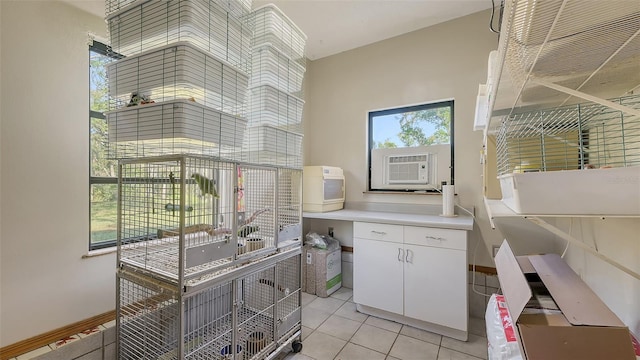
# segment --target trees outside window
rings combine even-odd
[[[117,199],[117,161],[108,158],[108,126],[104,112],[108,110],[108,82],[106,74],[106,65],[117,57],[109,51],[105,44],[94,41],[89,48],[90,67],[89,72],[89,87],[90,107],[89,112],[90,130],[89,134],[90,150],[90,174],[89,178],[90,186],[90,241],[89,246],[90,250],[114,246],[116,241]]]
[[[368,118],[369,162],[369,176],[368,191],[384,190],[389,191],[437,191],[443,181],[453,183],[453,130],[454,104],[453,100],[437,102],[369,112]]]

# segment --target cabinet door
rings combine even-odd
[[[357,238],[354,238],[354,268],[353,301],[357,303],[399,314],[403,314],[403,270],[404,252],[402,244]]]
[[[467,285],[467,264],[466,251],[451,249],[411,245],[405,245],[406,255],[404,278],[404,293],[405,316],[422,320],[460,330],[466,331],[468,322]]]

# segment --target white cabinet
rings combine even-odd
[[[354,302],[399,314],[403,313],[403,263],[397,259],[405,254],[401,243],[396,243],[366,239],[354,238],[354,250]]]
[[[467,235],[465,230],[438,229],[422,227],[358,222],[354,222],[354,300],[360,311],[464,340],[467,338],[468,315],[467,274]]]
[[[408,260],[405,264],[404,281],[404,315],[413,318],[456,329],[467,329],[467,262],[466,251],[413,245],[405,245]]]

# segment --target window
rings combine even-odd
[[[453,185],[453,137],[454,101],[450,100],[432,103],[369,112],[368,120],[369,138],[368,166],[369,172],[368,191],[434,192],[441,188],[442,181]]]
[[[106,66],[108,62],[117,57],[110,53],[106,45],[95,41],[89,46],[90,68],[90,82],[89,86],[90,104],[89,114],[90,126],[89,140],[90,144],[90,175],[89,179],[90,185],[90,250],[114,246],[116,241],[117,199],[117,161],[108,158],[108,144],[107,132],[108,128],[106,118],[103,112],[108,111],[108,86],[106,74]]]

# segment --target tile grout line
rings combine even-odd
[[[371,349],[363,345],[358,344],[351,342],[351,341],[355,335],[361,328],[365,323],[370,316],[366,314],[362,313],[360,314],[367,315],[367,318],[361,322],[359,326],[340,349],[333,359],[335,360],[346,346],[350,343],[381,354],[385,356],[385,360],[390,354],[384,354],[374,349]],[[329,317],[324,321],[315,329],[314,329],[312,333],[318,330],[326,321],[334,315],[342,319],[356,321],[356,320],[351,319],[335,314],[339,309],[347,303],[351,301],[347,300],[337,299],[344,301],[342,305],[332,313],[331,313]],[[327,334],[321,331],[321,333],[339,340],[345,341],[345,340],[334,336],[330,334]],[[379,329],[386,330],[373,325],[367,324],[368,325]],[[389,352],[392,349],[390,348]],[[395,344],[395,339],[394,342]]]
[[[400,335],[400,331],[402,330],[402,326],[396,335],[396,336],[390,348],[385,357],[385,360],[390,356],[391,356],[390,353],[392,350]]]
[[[359,326],[341,348],[333,359],[336,360],[338,356],[346,347],[349,343],[356,345],[383,355],[385,355],[385,359],[391,356],[390,353],[402,332],[403,327],[408,325],[397,323],[401,325],[400,330],[398,331],[390,348],[386,353],[382,353],[376,350],[363,345],[357,344],[351,341],[355,335],[362,327],[371,316],[363,313],[359,313],[368,316],[365,320],[361,322]],[[333,297],[334,299],[343,301],[342,305],[335,310],[323,321],[314,329],[310,333],[307,338],[316,331],[330,318],[334,315],[342,319],[356,321],[336,314],[339,309],[347,303],[352,302],[352,301],[340,299]],[[438,346],[438,350],[436,358],[437,359],[443,347],[448,350],[458,352],[477,359],[482,360],[482,359],[464,350],[460,350],[452,349],[446,346],[443,346],[443,336],[440,336],[438,344],[431,343]],[[393,332],[388,329],[371,324],[366,324],[375,328],[391,332]],[[431,342],[425,341],[421,339],[407,335],[404,335],[410,338],[427,343]],[[320,331],[323,334],[339,340],[345,341],[345,340]],[[316,295],[316,299],[308,303],[305,307],[309,305],[318,298]],[[482,337],[482,336],[470,333],[470,335],[473,335],[477,337]]]

